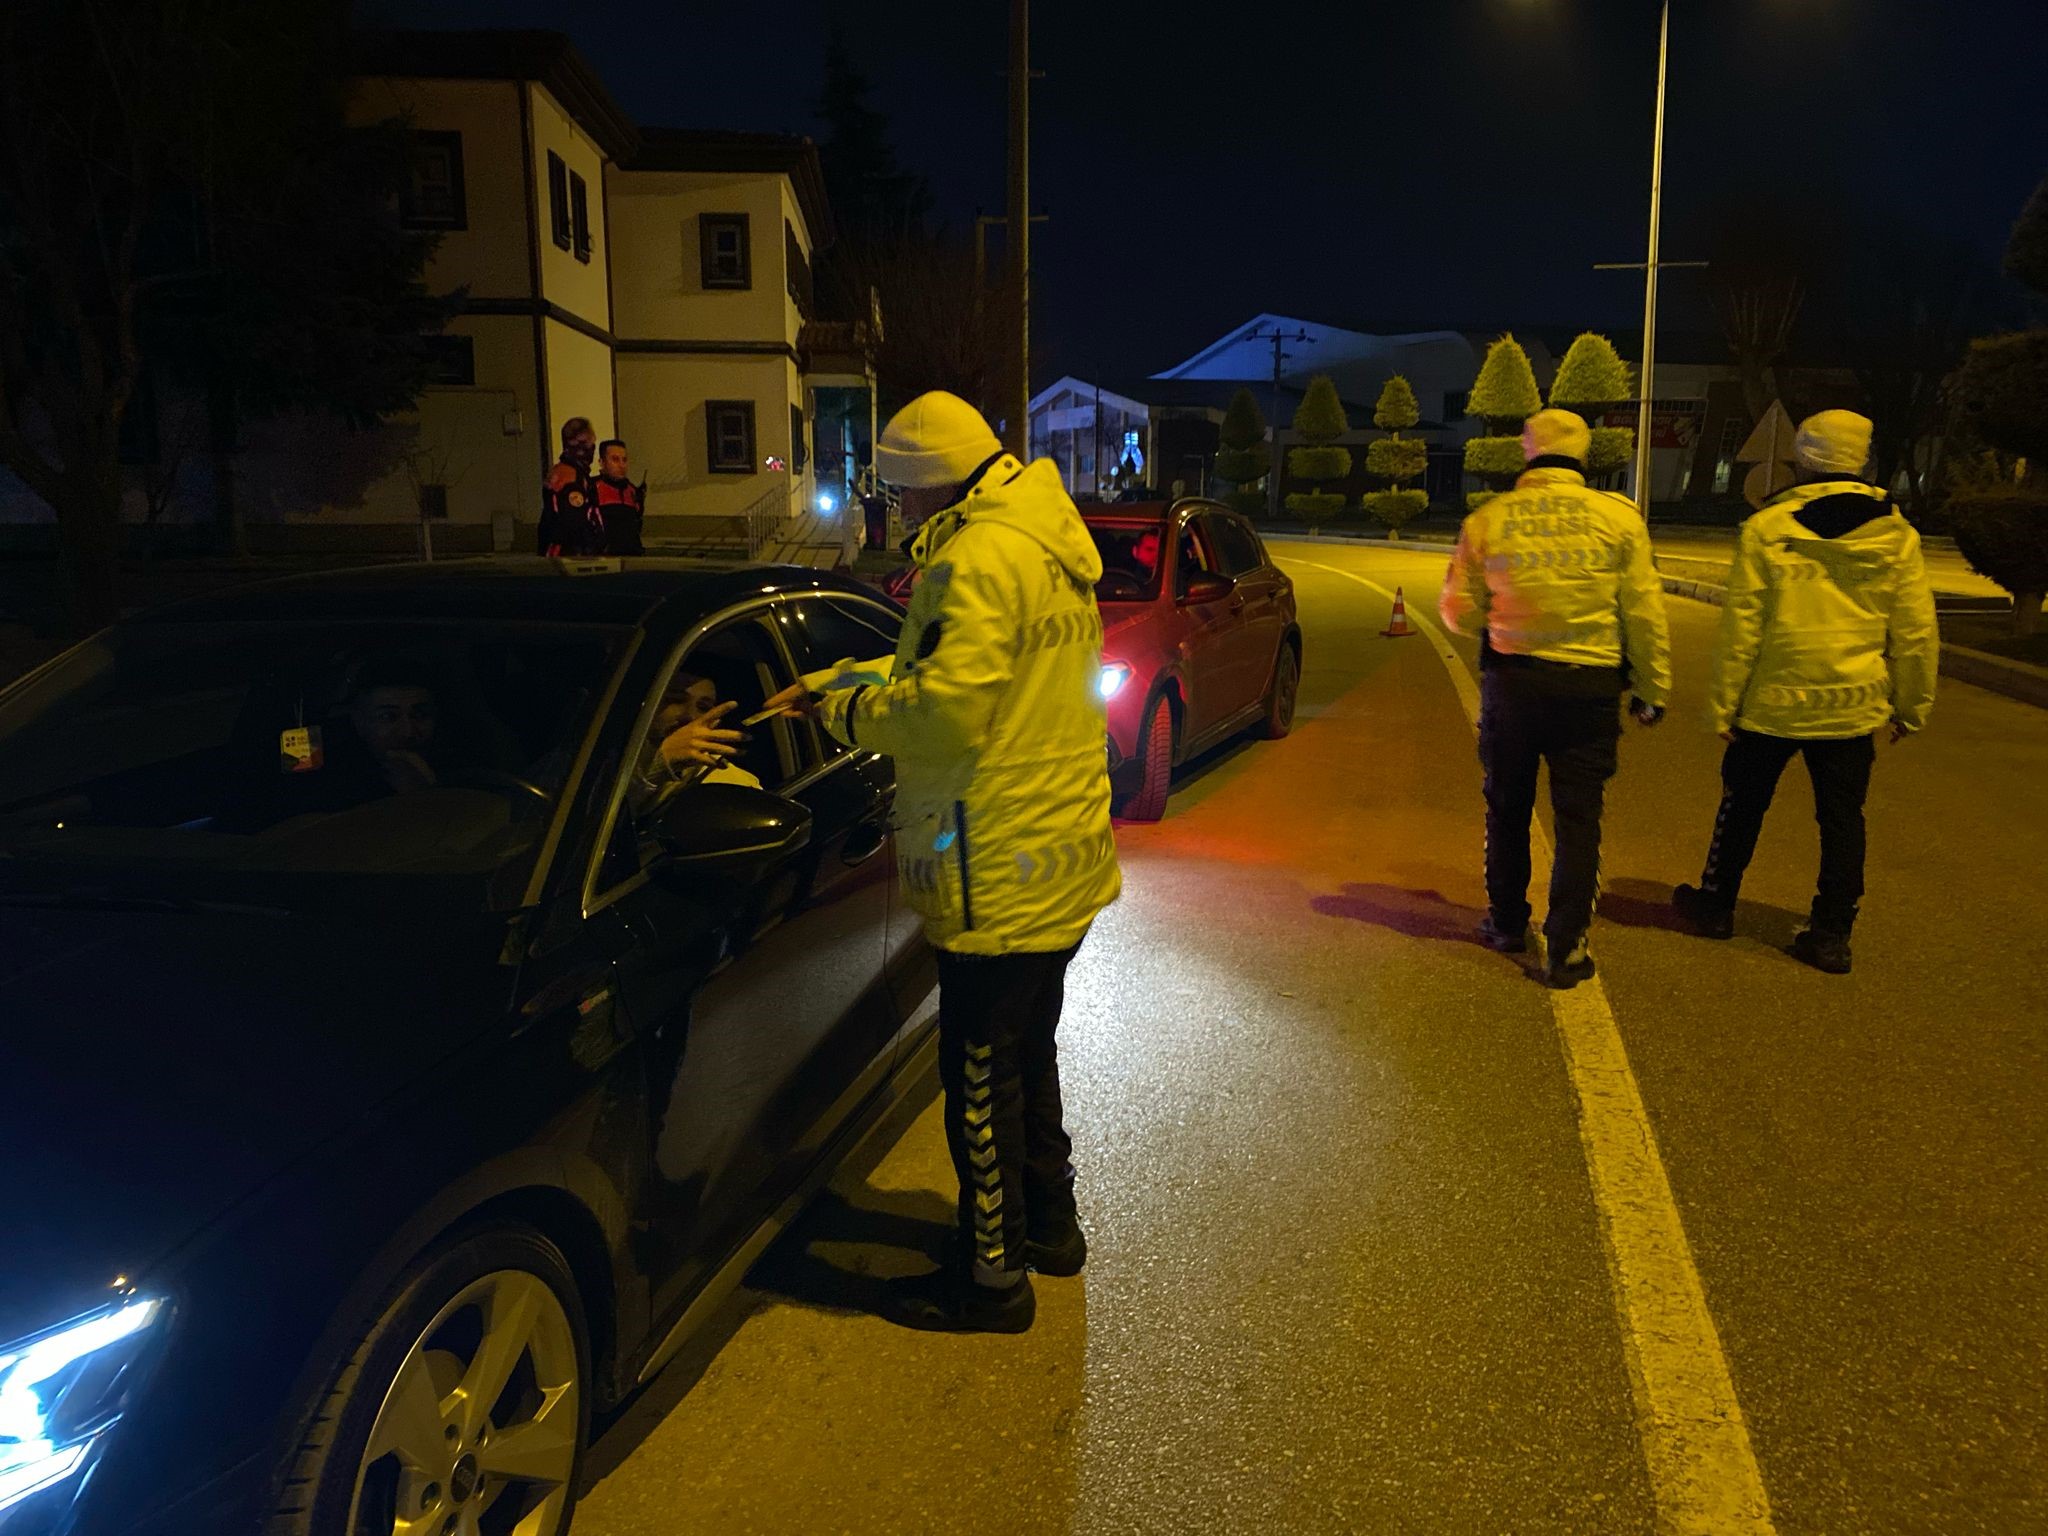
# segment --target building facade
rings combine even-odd
[[[784,556],[846,542],[858,519],[843,491],[854,470],[842,433],[832,441],[832,483],[821,490],[811,438],[818,388],[827,389],[837,421],[872,413],[875,317],[819,328],[813,308],[812,261],[834,235],[815,146],[797,136],[640,129],[563,36],[540,31],[386,32],[359,38],[348,115],[361,125],[401,120],[410,134],[410,175],[397,200],[399,222],[438,240],[424,276],[429,291],[460,297],[442,333],[428,339],[432,375],[412,410],[364,433],[321,418],[252,424],[229,456],[169,453],[160,465],[139,464],[126,510],[131,519],[210,524],[225,494],[239,507],[251,549],[472,552],[533,549],[545,476],[569,419],[586,418],[600,440],[623,437],[647,494],[648,545],[771,549]],[[198,401],[162,400],[147,440],[175,443],[204,426]],[[48,522],[47,508],[0,483],[0,521]],[[806,333],[824,342],[814,382]]]

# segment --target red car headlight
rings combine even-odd
[[[1134,674],[1130,666],[1120,662],[1105,662],[1101,667],[1098,677],[1097,690],[1100,697],[1105,701],[1113,699],[1129,681]]]

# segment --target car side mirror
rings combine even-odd
[[[801,850],[810,842],[812,815],[806,807],[759,788],[739,784],[699,783],[687,786],[667,798],[654,813],[648,830],[670,861],[694,861],[742,858],[770,859]]]
[[[1236,584],[1234,578],[1217,573],[1203,572],[1195,575],[1187,583],[1180,600],[1185,605],[1207,604],[1223,600],[1231,594]]]

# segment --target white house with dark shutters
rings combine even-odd
[[[211,523],[225,472],[254,549],[411,550],[428,522],[437,552],[531,549],[544,477],[569,418],[588,417],[599,438],[623,437],[648,491],[649,547],[718,548],[821,562],[849,551],[851,456],[835,441],[823,456],[830,479],[821,487],[811,430],[820,383],[844,418],[849,390],[873,394],[873,324],[814,321],[812,253],[834,237],[816,150],[810,140],[787,135],[643,129],[629,120],[564,36],[546,31],[381,32],[360,38],[349,111],[358,122],[404,119],[412,136],[412,175],[395,212],[405,226],[438,235],[427,286],[465,299],[433,346],[434,376],[412,412],[377,431],[354,435],[329,420],[255,424],[226,460],[180,446],[204,424],[192,402],[153,403],[163,419],[129,435],[142,448],[127,511],[139,523],[152,503],[164,522]],[[0,521],[47,522],[41,503],[0,483]]]

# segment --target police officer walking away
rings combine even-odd
[[[1446,625],[1482,638],[1479,749],[1485,775],[1487,916],[1480,925],[1480,938],[1497,951],[1522,954],[1529,946],[1530,829],[1540,763],[1548,763],[1557,843],[1545,924],[1546,978],[1553,987],[1571,987],[1595,973],[1587,935],[1597,894],[1604,785],[1617,768],[1621,694],[1633,687],[1632,713],[1645,726],[1661,721],[1671,686],[1661,582],[1651,564],[1648,533],[1634,503],[1584,484],[1590,430],[1576,413],[1549,408],[1529,418],[1522,439],[1527,464],[1513,490],[1490,499],[1466,518],[1442,589],[1439,610]]]
[[[826,691],[817,715],[838,740],[893,757],[898,781],[898,847],[906,890],[939,956],[940,1062],[948,1142],[959,1181],[960,1263],[895,1285],[897,1320],[933,1330],[1023,1332],[1036,1312],[1026,1264],[1049,1276],[1078,1274],[1087,1250],[1077,1216],[1055,1047],[1066,970],[1095,917],[1121,890],[1109,813],[1104,706],[1097,690],[1102,632],[1094,596],[1101,560],[1050,459],[1025,466],[1004,451],[980,413],[954,395],[932,391],[911,402],[889,422],[875,450],[879,477],[900,488],[917,580],[889,682]]]
[[[1860,479],[1872,439],[1872,422],[1853,412],[1830,409],[1802,422],[1795,441],[1797,483],[1743,523],[1727,584],[1709,700],[1712,723],[1728,743],[1721,766],[1724,790],[1700,885],[1676,887],[1673,906],[1701,935],[1731,937],[1737,895],[1781,773],[1793,756],[1802,754],[1813,786],[1821,846],[1819,878],[1808,927],[1795,938],[1793,954],[1826,973],[1851,970],[1850,935],[1863,891],[1866,799],[1878,730],[1888,724],[1894,742],[1924,726],[1932,706],[1938,663],[1936,620],[1919,538],[1882,489]]]

